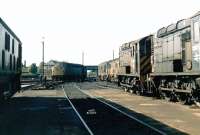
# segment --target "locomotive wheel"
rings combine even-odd
[[[159,91],[159,96],[157,96],[161,99],[163,99],[167,101],[170,101],[170,97],[167,95],[168,94],[162,91]]]
[[[141,97],[142,96],[145,94],[144,90],[141,90],[140,93]]]
[[[160,92],[160,94],[159,94],[161,99],[166,99],[167,97],[165,93],[164,92]]]
[[[138,90],[136,90],[136,95],[140,95],[140,91]]]
[[[170,101],[174,102],[178,102],[178,97],[174,91],[170,94]]]
[[[186,105],[190,105],[194,104],[194,99],[192,95],[188,95],[185,102]]]
[[[167,94],[164,92],[159,88],[157,89],[159,90],[154,90],[153,93],[154,97],[157,97],[159,99],[167,99],[168,100]]]
[[[178,100],[181,104],[185,104],[185,98],[184,100],[183,95],[178,95]]]
[[[189,105],[193,104],[195,99],[194,98],[191,94],[181,94],[183,95],[179,95],[178,99],[181,104],[185,105]]]

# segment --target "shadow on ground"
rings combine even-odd
[[[72,135],[81,135],[79,134],[87,135],[88,133],[76,115],[66,99],[67,98],[49,97],[14,97],[0,105],[0,135],[65,135],[63,134]]]

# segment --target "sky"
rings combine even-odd
[[[118,58],[119,48],[123,43],[129,42],[156,32],[160,28],[176,22],[181,19],[187,18],[193,15],[200,10],[200,0],[16,0],[1,0],[0,17],[2,18],[21,40],[23,44],[23,62],[25,59],[28,66],[32,63],[37,63],[37,66],[42,60],[42,41],[44,36],[45,50],[45,62],[52,60],[64,61],[74,63],[82,63],[82,52],[84,52],[84,65],[95,65],[113,58],[113,49],[115,58]]]

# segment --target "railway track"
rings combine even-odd
[[[138,135],[166,135],[166,133],[149,125],[146,123],[128,114],[101,100],[94,97],[92,97],[83,92],[80,88],[74,85],[66,85],[66,87],[62,87],[66,97],[77,114],[84,125],[85,127],[88,131],[90,135],[112,135],[110,134],[119,135],[125,134]]]

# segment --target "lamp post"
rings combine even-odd
[[[114,59],[114,48],[113,50],[113,61]]]
[[[43,66],[42,73],[44,78],[44,37],[42,37],[42,64],[43,62],[42,68]]]
[[[82,52],[82,65],[84,65],[84,52]]]

